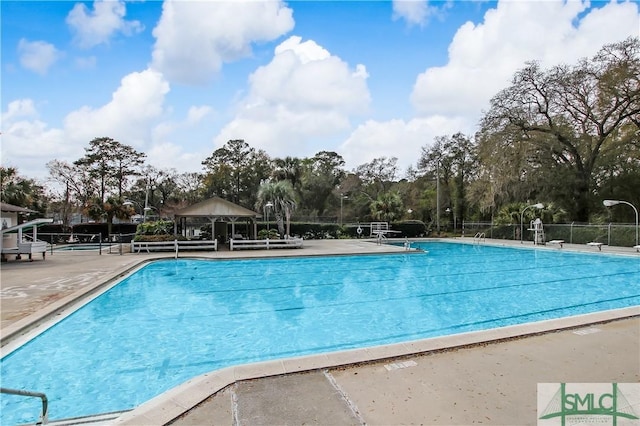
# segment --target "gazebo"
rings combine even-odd
[[[257,237],[257,226],[256,219],[262,216],[260,214],[219,197],[213,197],[175,212],[174,234],[178,234],[178,226],[179,224],[183,236],[187,237],[189,219],[192,223],[200,219],[206,219],[210,221],[212,232],[212,239],[218,238],[220,243],[229,240],[228,232],[226,224],[231,222],[231,233],[232,237],[236,236],[236,225],[243,223],[246,227],[247,234],[251,233],[254,239]]]

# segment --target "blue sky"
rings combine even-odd
[[[463,1],[257,1],[109,1],[85,2],[61,1],[0,1],[1,23],[2,165],[16,167],[23,176],[45,179],[47,162],[54,159],[71,162],[81,157],[91,138],[109,136],[148,154],[148,164],[181,172],[202,170],[201,161],[230,139],[241,139],[274,157],[309,157],[322,150],[335,151],[345,158],[349,170],[378,157],[397,157],[401,170],[416,164],[422,147],[433,143],[434,137],[462,132],[472,136],[492,96],[508,85],[513,73],[532,59],[547,67],[591,56],[605,44],[640,35],[639,1],[594,2],[549,0]]]

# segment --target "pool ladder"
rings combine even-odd
[[[5,388],[0,388],[0,393],[4,393],[13,395],[29,397],[36,397],[42,399],[42,411],[37,422],[32,424],[37,426],[42,425],[59,426],[86,425],[93,425],[95,426],[112,424],[114,420],[130,410],[125,410],[98,414],[62,419],[49,421],[48,416],[48,400],[46,394],[38,392],[20,390]]]
[[[29,391],[12,389],[8,388],[0,388],[0,393],[29,397],[36,397],[42,399],[42,412],[36,425],[43,425],[48,423],[48,399],[44,393]]]
[[[479,232],[475,234],[474,239],[474,243],[486,242],[485,241],[485,233],[483,232]]]

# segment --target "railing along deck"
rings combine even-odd
[[[303,248],[303,238],[289,238],[287,239],[264,239],[256,240],[234,239],[230,239],[230,250],[247,249],[265,249],[288,248]]]

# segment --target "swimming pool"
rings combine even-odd
[[[50,419],[131,408],[172,387],[206,371],[247,362],[405,341],[612,309],[640,305],[640,261],[639,257],[573,253],[559,250],[512,249],[497,247],[436,242],[419,244],[427,253],[246,260],[167,260],[149,264],[55,326],[2,359],[0,364],[3,386],[45,392],[50,399]],[[39,401],[2,395],[2,424],[34,421],[39,411]]]

